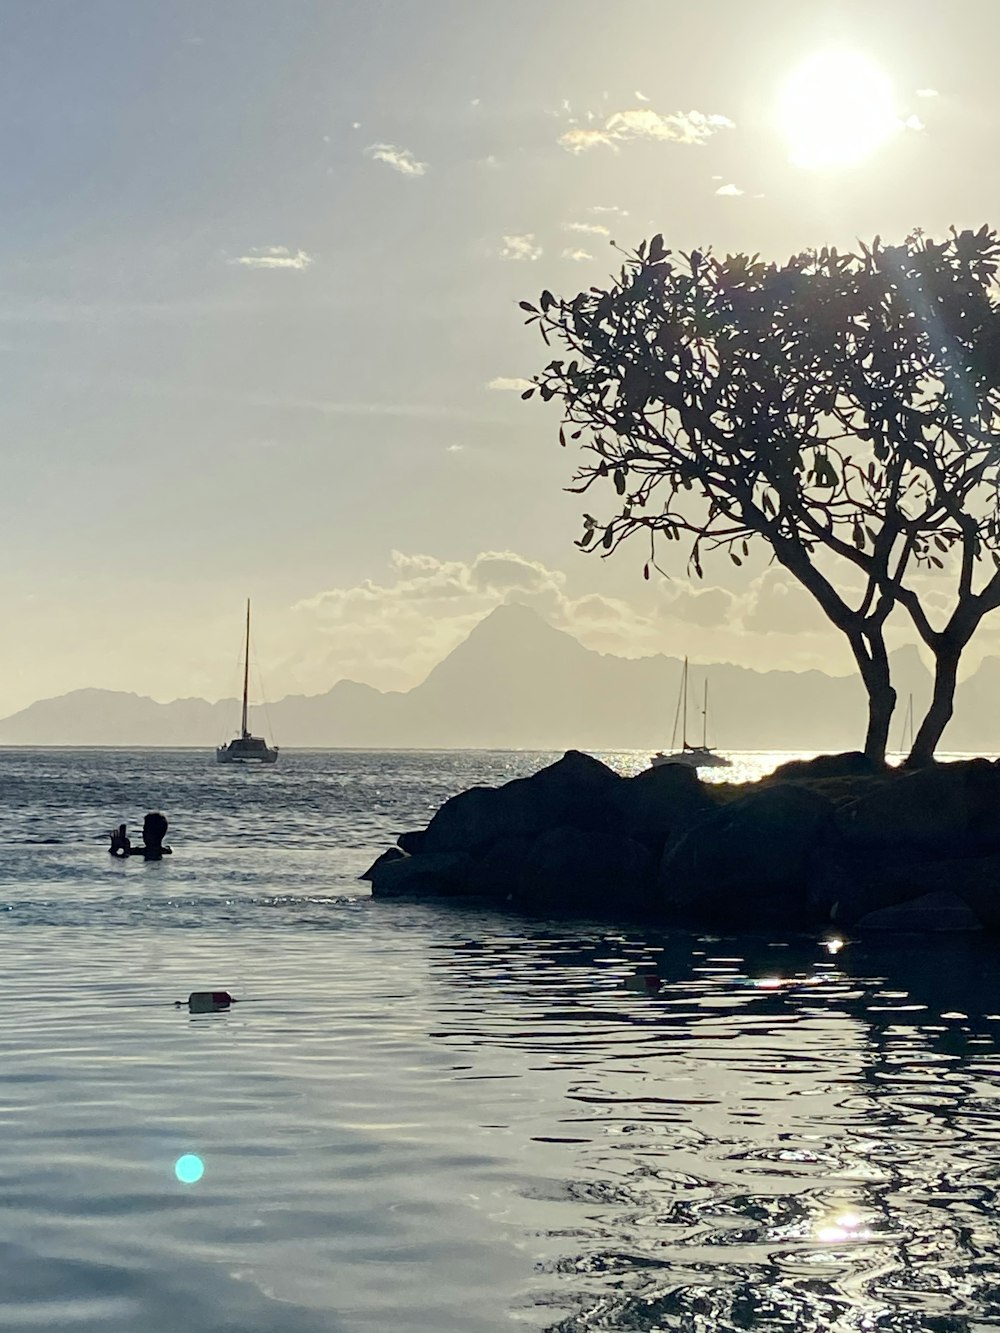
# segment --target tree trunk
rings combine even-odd
[[[904,764],[909,768],[926,766],[933,762],[935,750],[948,723],[952,718],[958,666],[963,646],[949,643],[935,651],[935,673],[931,704],[919,728],[910,753]]]
[[[884,764],[888,744],[890,723],[897,701],[897,694],[891,683],[888,655],[880,636],[874,640],[851,636],[851,644],[868,698],[868,720],[864,751],[865,755],[877,764]]]

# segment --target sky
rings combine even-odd
[[[672,246],[754,251],[781,260],[804,248],[998,222],[996,49],[1000,14],[992,0],[863,4],[646,0],[508,0],[502,5],[455,0],[51,0],[39,5],[0,1],[0,429],[3,438],[0,495],[0,716],[62,691],[93,685],[170,698],[235,692],[245,598],[254,598],[256,658],[268,697],[325,691],[344,675],[383,688],[410,688],[497,603],[525,600],[593,648],[630,655],[661,652],[760,667],[851,669],[846,651],[799,590],[766,565],[707,567],[704,585],[689,585],[682,563],[645,585],[639,547],[606,561],[578,551],[580,499],[565,493],[574,460],[557,446],[557,404],[522,403],[517,388],[549,359],[516,303],[547,287],[569,296],[616,269],[612,240],[627,247],[660,230]],[[824,123],[800,99],[831,71]],[[986,628],[970,661],[1000,647],[1000,625]],[[861,97],[843,82],[843,68],[865,70]]]

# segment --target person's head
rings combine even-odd
[[[143,826],[143,840],[146,846],[162,844],[168,828],[168,822],[161,812],[150,812],[145,815]]]

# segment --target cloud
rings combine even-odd
[[[648,103],[651,99],[640,91],[636,90],[633,94],[638,101],[642,103]]]
[[[616,137],[601,130],[574,128],[563,133],[559,138],[558,143],[572,153],[579,154],[601,145],[617,150]]]
[[[427,163],[418,161],[410,150],[389,144],[380,143],[370,145],[364,150],[366,155],[377,161],[384,163],[400,173],[411,177],[425,175],[427,168]]]
[[[610,236],[610,230],[602,224],[597,223],[575,222],[563,224],[563,229],[567,231],[578,233],[601,236]]]
[[[822,613],[813,598],[783,570],[768,569],[751,583],[741,601],[741,620],[745,629],[756,634],[792,634],[822,630],[826,623]]]
[[[929,87],[916,90],[916,95],[921,98],[930,99],[936,98],[940,96],[938,90]]]
[[[594,205],[587,208],[586,212],[596,215],[602,215],[606,214],[619,216],[624,218],[629,216],[628,210],[623,209],[615,205]]]
[[[664,601],[661,608],[661,614],[671,616],[684,622],[704,627],[713,627],[731,624],[737,611],[737,600],[733,594],[719,587],[695,588],[677,582],[667,585]]]
[[[594,256],[589,252],[581,248],[574,249],[564,249],[561,253],[561,259],[579,262],[593,260]]]
[[[572,128],[561,135],[558,142],[569,151],[578,154],[599,146],[616,147],[619,143],[640,139],[699,146],[723,129],[734,128],[734,122],[722,115],[705,113],[695,110],[662,114],[647,105],[634,108],[616,112],[607,119],[603,130]]]
[[[523,392],[534,386],[531,381],[523,378],[515,377],[495,377],[486,386],[489,390],[500,391]]]
[[[250,249],[250,253],[228,260],[229,263],[257,269],[284,269],[303,270],[313,263],[313,258],[301,249],[294,252],[284,245]]]
[[[541,246],[536,243],[534,233],[516,235],[504,235],[502,247],[500,251],[500,258],[518,261],[534,261],[541,257],[543,251]]]
[[[381,688],[408,688],[419,681],[494,608],[509,602],[530,606],[556,627],[579,636],[597,649],[635,655],[637,651],[655,652],[663,637],[662,627],[624,601],[591,593],[576,599],[567,592],[565,574],[511,551],[483,551],[468,560],[447,560],[420,553],[410,554],[394,551],[390,557],[388,575],[381,581],[366,580],[352,587],[334,587],[299,602],[293,609],[300,620],[301,650],[314,660],[299,664],[300,675],[315,681],[319,674],[365,679]]]
[[[714,191],[715,195],[722,197],[738,197],[743,195],[745,192],[734,184],[730,183],[721,186]]]

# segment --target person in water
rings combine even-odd
[[[163,855],[172,855],[172,849],[162,844],[168,828],[168,820],[160,812],[150,812],[145,815],[142,832],[143,845],[133,847],[128,837],[126,825],[122,824],[110,836],[111,841],[109,851],[112,856],[119,858],[141,855],[147,861],[160,860]]]

